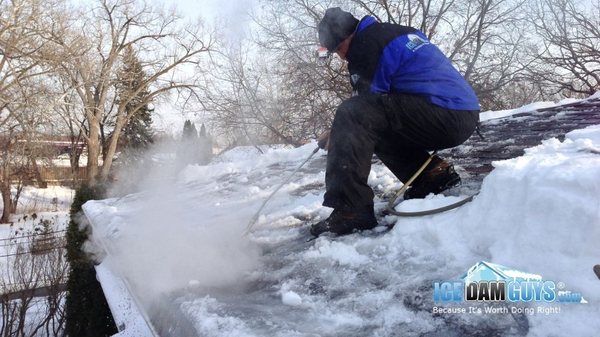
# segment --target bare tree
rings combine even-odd
[[[352,0],[358,10],[374,17],[382,22],[389,22],[413,27],[418,29],[427,35],[430,40],[436,34],[442,23],[446,22],[451,14],[451,10],[455,8],[460,0],[428,0],[406,1],[394,1],[384,0],[374,1]]]
[[[283,3],[275,1],[262,1],[260,13],[253,15],[257,28],[252,48],[260,59],[255,65],[252,52],[237,58],[242,61],[225,63],[231,71],[228,82],[244,86],[245,90],[257,90],[266,83],[276,83],[274,91],[262,97],[253,97],[252,102],[260,102],[260,108],[242,110],[221,104],[221,110],[229,110],[228,125],[244,131],[265,128],[274,139],[292,144],[299,144],[317,135],[331,124],[336,106],[351,93],[345,64],[335,57],[326,61],[317,61],[314,56],[318,42],[316,28],[326,8],[339,5],[359,17],[365,14],[374,16],[380,21],[412,26],[421,30],[444,51],[473,86],[480,98],[484,108],[497,107],[505,108],[512,101],[505,98],[511,93],[508,87],[512,81],[525,81],[519,74],[533,59],[525,54],[530,46],[525,30],[520,29],[524,22],[524,16],[519,10],[525,0],[447,0],[391,1],[383,0],[371,1],[361,0],[343,1],[295,0]],[[231,99],[236,97],[236,93],[228,92]],[[278,111],[275,115],[267,111]]]
[[[484,108],[503,108],[505,87],[518,76],[532,60],[526,52],[530,45],[524,24],[526,23],[523,8],[526,0],[462,0],[374,1],[353,0],[359,9],[381,20],[414,27],[423,32],[444,51],[475,89]]]
[[[56,154],[56,149],[49,147],[47,143],[47,136],[51,130],[52,118],[50,106],[54,97],[48,84],[45,80],[46,76],[39,75],[34,78],[25,78],[4,92],[10,92],[13,100],[5,106],[6,119],[3,120],[3,126],[0,130],[0,141],[3,145],[0,149],[0,191],[2,195],[4,205],[2,217],[0,222],[4,223],[8,222],[10,214],[15,213],[21,191],[24,185],[30,185],[35,182],[39,188],[46,188],[47,184],[43,179],[40,168],[51,166],[51,157]]]
[[[83,107],[78,102],[76,93],[70,89],[70,84],[65,82],[61,76],[55,76],[57,90],[61,91],[60,100],[57,104],[52,105],[52,111],[58,118],[60,122],[57,123],[57,128],[61,134],[68,136],[70,144],[68,151],[69,161],[73,184],[75,187],[76,179],[78,175],[80,159],[83,153],[84,148],[82,144],[84,141],[84,136],[88,131],[83,112]]]
[[[234,145],[280,142],[297,146],[316,136],[329,127],[336,106],[343,99],[351,96],[351,89],[346,77],[347,71],[343,62],[336,58],[323,61],[316,60],[315,53],[317,48],[316,29],[322,10],[317,2],[305,0],[298,0],[291,2],[263,1],[260,12],[251,14],[256,28],[254,38],[220,48],[223,54],[213,59],[214,70],[207,75],[208,81],[216,81],[216,85],[211,85],[203,102],[206,110],[212,113],[211,125],[216,133],[223,132]]]
[[[174,13],[156,9],[143,2],[127,1],[99,0],[91,12],[83,12],[73,25],[80,28],[54,38],[61,51],[60,63],[61,73],[68,81],[80,100],[87,125],[84,134],[86,140],[88,153],[88,181],[94,182],[99,172],[101,178],[106,178],[109,173],[122,129],[132,115],[126,111],[136,111],[158,97],[168,92],[178,90],[193,90],[197,88],[193,78],[181,76],[193,71],[203,56],[211,50],[212,41],[200,25],[183,25],[180,18]],[[143,70],[147,76],[144,83],[140,85],[139,91],[150,88],[145,100],[132,109],[130,103],[136,99],[138,92],[132,91],[130,97],[117,96],[116,81],[122,55],[127,48],[133,48],[142,61]],[[98,160],[102,146],[100,141],[101,125],[110,121],[114,126],[107,144],[105,157],[100,172]]]
[[[16,200],[19,194],[19,188],[14,198],[11,194],[11,185],[12,181],[26,178],[29,172],[33,172],[37,181],[41,183],[37,162],[42,146],[34,141],[46,116],[44,109],[47,84],[43,78],[53,70],[45,62],[50,52],[48,37],[56,27],[51,15],[45,18],[42,14],[53,13],[55,3],[44,1],[0,1],[0,141],[2,145],[0,149],[0,188],[4,206],[1,222],[8,222],[8,215],[16,210]]]
[[[288,128],[285,124],[290,122],[288,103],[282,95],[283,78],[274,73],[272,69],[274,61],[266,56],[259,62],[252,61],[248,53],[238,48],[233,50],[214,59],[213,67],[214,71],[209,74],[207,80],[212,82],[211,89],[205,92],[204,104],[208,110],[212,112],[211,122],[217,129],[226,131],[228,138],[236,144],[285,143],[299,146],[299,141],[295,136],[292,129]]]
[[[537,51],[538,61],[529,68],[533,79],[549,85],[553,89],[549,94],[561,93],[569,95],[588,96],[599,90],[600,80],[600,27],[600,1],[579,2],[572,0],[536,0],[531,9],[531,22],[534,27],[538,37],[542,39],[542,47]]]
[[[282,79],[281,92],[282,101],[284,108],[280,113],[284,115],[284,126],[300,143],[315,137],[331,126],[336,106],[343,100],[350,97],[352,92],[345,63],[335,56],[321,61],[315,57],[317,42],[317,25],[321,18],[323,9],[318,3],[305,0],[297,0],[294,6],[280,6],[273,5],[260,20],[261,32],[264,37],[256,41],[259,45],[277,55],[277,66],[272,68],[275,74]]]
[[[40,1],[10,1],[0,0],[0,112],[6,112],[6,108],[14,99],[14,89],[23,80],[36,77],[48,71],[41,66],[42,60],[40,53],[44,45],[43,32],[44,28],[39,16],[43,9]],[[1,120],[0,127],[4,124]],[[10,120],[5,117],[4,121]]]
[[[3,204],[3,209],[2,216],[0,219],[0,223],[9,223],[10,217],[16,210],[16,203],[18,199],[12,195],[12,182],[16,179],[15,172],[20,172],[24,157],[17,149],[18,145],[17,143],[18,139],[16,136],[16,126],[12,126],[4,130],[0,136],[0,147],[2,150],[0,153],[0,192],[2,196]],[[17,192],[18,193],[20,189],[18,187]]]

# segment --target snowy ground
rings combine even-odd
[[[21,279],[24,275],[14,275],[14,263],[23,263],[24,257],[28,256],[34,240],[39,234],[46,231],[59,239],[63,237],[69,220],[68,212],[74,193],[72,189],[57,186],[53,186],[43,189],[26,186],[22,192],[17,210],[18,214],[12,215],[10,224],[0,224],[0,271],[0,295],[10,290],[18,290],[22,288],[17,279]],[[50,244],[47,238],[44,244]]]
[[[74,196],[74,190],[68,188],[57,186],[52,186],[42,189],[26,186],[21,193],[17,210],[17,214],[11,216],[9,224],[0,224],[0,256],[12,253],[12,249],[16,248],[16,244],[29,242],[32,237],[44,229],[45,223],[51,231],[61,233],[65,230],[68,223],[68,212]],[[0,257],[0,264],[6,261],[6,257]]]
[[[67,267],[63,257],[64,250],[56,250],[55,246],[64,244],[64,235],[69,219],[68,213],[75,191],[64,187],[52,186],[45,189],[39,189],[27,186],[22,192],[17,209],[18,214],[11,216],[11,224],[0,224],[0,294],[4,295],[18,292],[33,287],[40,287],[49,283],[66,282],[66,275]],[[19,323],[24,323],[26,334],[30,335],[39,324],[45,324],[48,315],[51,302],[48,297],[36,297],[26,304],[26,317],[25,322],[21,322],[18,314],[9,310],[21,309],[22,301],[16,300],[5,303],[7,311],[0,316],[0,326],[12,322],[16,327]],[[38,235],[44,231],[53,237]],[[62,304],[65,293],[58,295]],[[36,336],[45,333],[45,329],[41,329]],[[53,320],[49,324],[50,328],[57,321]],[[38,253],[31,255],[32,250]]]
[[[74,196],[74,190],[72,189],[60,186],[52,186],[42,189],[31,186],[25,186],[19,198],[17,210],[18,215],[14,216],[16,218],[22,217],[22,215],[31,214],[37,212],[49,212],[68,211]],[[2,211],[2,205],[0,202],[0,211]],[[13,189],[13,194],[16,193]]]
[[[414,218],[385,217],[380,221],[397,225],[387,233],[370,232],[339,237],[324,236],[307,243],[309,224],[326,217],[330,210],[320,206],[324,190],[325,153],[320,152],[267,204],[251,236],[241,236],[260,203],[316,148],[314,142],[298,149],[273,147],[261,154],[252,148],[234,148],[207,166],[189,166],[175,179],[154,180],[146,192],[122,198],[88,202],[84,208],[94,227],[94,238],[109,255],[100,267],[101,280],[123,329],[119,336],[142,336],[142,320],[133,303],[124,298],[128,287],[161,336],[560,336],[595,336],[600,329],[600,282],[592,272],[592,265],[600,263],[600,126],[569,133],[563,143],[553,138],[530,150],[522,157],[495,163],[495,169],[484,181],[480,194],[470,203],[457,210],[433,216]],[[523,315],[499,314],[433,314],[432,282],[457,279],[481,259],[563,282],[569,290],[581,292],[589,304],[561,304],[559,313]],[[379,196],[391,194],[401,186],[386,168],[376,163],[368,180]],[[431,197],[420,206],[447,203],[449,197]],[[377,197],[377,209],[385,203]]]

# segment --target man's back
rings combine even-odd
[[[479,102],[473,90],[442,52],[419,31],[413,28],[394,24],[376,22],[374,18],[367,16],[360,21],[348,50],[347,59],[353,87],[358,94],[375,93],[402,93],[413,94],[426,97],[430,103],[449,109],[460,110],[479,110]]]

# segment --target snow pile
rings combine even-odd
[[[263,155],[252,148],[237,148],[208,166],[190,166],[183,171],[178,181],[159,186],[151,193],[87,203],[84,208],[94,224],[94,235],[103,242],[111,253],[108,269],[131,280],[135,292],[155,304],[146,308],[152,317],[171,311],[171,319],[159,319],[159,331],[177,331],[168,325],[187,321],[198,336],[337,336],[444,335],[555,336],[567,331],[574,336],[593,336],[600,328],[600,283],[592,272],[592,265],[600,263],[600,130],[599,126],[569,133],[563,143],[553,138],[529,150],[521,157],[494,163],[495,169],[484,181],[480,193],[474,201],[456,210],[436,215],[413,218],[385,217],[382,221],[397,224],[387,233],[368,232],[340,237],[324,236],[307,243],[308,225],[328,216],[330,210],[321,206],[324,189],[325,156],[321,152],[275,195],[260,217],[254,233],[245,239],[241,233],[262,202],[314,149],[314,143],[295,149],[281,147],[265,148]],[[589,304],[561,305],[562,312],[552,315],[528,315],[530,329],[521,331],[512,315],[432,315],[432,281],[454,280],[482,259],[565,284],[567,289],[582,293]],[[380,195],[389,195],[401,185],[383,165],[374,165],[368,182]],[[431,196],[424,200],[399,205],[410,209],[435,207],[455,201],[454,197]],[[385,201],[376,198],[376,207],[381,208]]]
[[[587,286],[593,286],[598,280],[592,280],[590,269],[594,264],[600,263],[600,156],[594,151],[600,148],[600,126],[567,135],[567,139],[562,143],[555,139],[545,141],[542,145],[526,151],[526,155],[514,159],[495,163],[495,170],[486,178],[478,200],[466,210],[468,219],[481,216],[478,221],[472,221],[463,227],[476,234],[476,242],[487,246],[495,262],[524,270],[535,268],[536,273],[541,273],[545,278],[560,279],[568,284],[581,287],[582,292]],[[597,281],[593,283],[582,284],[582,275],[589,275],[588,281]],[[582,134],[592,138],[582,138]]]
[[[573,336],[589,336],[597,334],[600,324],[595,318],[600,314],[600,283],[592,272],[592,266],[600,262],[600,157],[600,125],[568,133],[564,142],[551,139],[536,147],[527,150],[525,156],[494,163],[495,168],[485,180],[480,193],[473,202],[456,211],[434,216],[412,219],[399,219],[394,229],[395,244],[414,248],[419,253],[410,255],[414,259],[439,259],[441,254],[446,259],[448,271],[456,271],[454,275],[447,273],[444,279],[455,279],[461,269],[465,270],[479,260],[487,260],[519,270],[542,275],[544,279],[564,283],[569,290],[581,292],[590,305],[574,305],[565,307],[559,316],[531,316],[530,321],[532,325],[531,335],[548,336],[557,331],[570,331]],[[431,202],[445,197],[435,196],[426,200]]]
[[[488,251],[492,261],[518,269],[540,274],[546,279],[565,283],[568,290],[580,291],[590,304],[568,306],[557,316],[550,319],[546,316],[535,316],[531,317],[532,335],[547,336],[567,331],[574,336],[595,336],[600,328],[600,323],[596,318],[600,316],[600,283],[592,271],[592,266],[600,263],[600,155],[600,127],[596,126],[568,134],[566,140],[562,143],[555,139],[545,141],[542,145],[528,150],[524,156],[506,161],[495,163],[495,169],[485,180],[480,195],[474,203],[464,210],[464,215],[467,220],[462,227],[466,245],[472,249],[484,253]]]

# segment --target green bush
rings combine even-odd
[[[89,255],[84,252],[82,248],[90,233],[90,229],[85,218],[82,213],[82,205],[89,200],[95,200],[102,199],[105,195],[105,191],[102,187],[83,185],[77,189],[70,211],[71,220],[67,229],[67,259],[70,264],[69,278],[67,282],[66,313],[66,335],[72,337],[93,337],[110,336],[118,332],[100,284],[97,280],[93,261]]]

